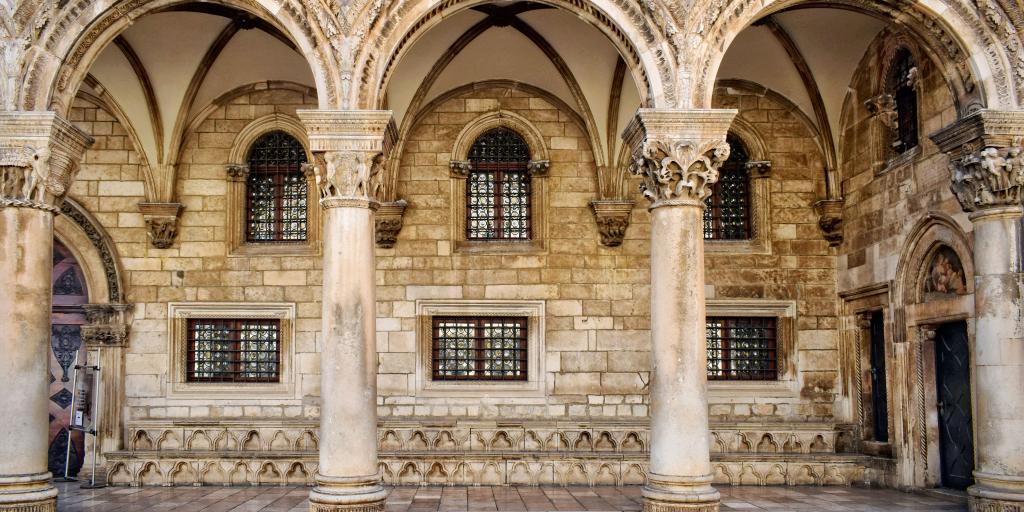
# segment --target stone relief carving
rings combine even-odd
[[[315,182],[320,194],[322,206],[329,207],[329,199],[361,199],[375,201],[382,197],[382,184],[381,174],[385,159],[382,153],[355,151],[331,151],[314,154],[314,163],[302,166],[305,172],[314,172]]]
[[[177,225],[180,214],[183,209],[183,205],[179,203],[139,203],[139,209],[143,216],[150,242],[155,248],[166,249],[172,246],[177,233]]]
[[[393,146],[396,130],[389,111],[344,111],[300,110],[297,114],[306,126],[314,162],[303,165],[303,172],[315,174],[315,182],[321,196],[321,206],[327,208],[361,202],[378,202],[385,196],[383,174],[387,161],[387,156]]]
[[[91,221],[81,208],[71,200],[66,200],[61,204],[60,212],[82,228],[88,238],[98,252],[103,266],[110,301],[116,303],[122,301],[122,293],[114,257],[114,248],[103,235],[99,227]]]
[[[990,207],[1005,206],[1020,206],[1022,197],[1021,192],[1024,185],[1024,155],[1022,155],[1021,138],[1017,137],[1012,146],[1004,148],[988,147],[975,151],[965,151],[965,155],[952,159],[949,164],[952,182],[951,189],[965,211],[971,212]]]
[[[621,245],[630,222],[632,210],[636,202],[628,200],[595,200],[590,203],[601,239],[601,244],[610,247],[616,247]]]
[[[79,160],[92,139],[66,121],[49,112],[31,113],[12,113],[0,117],[0,125],[4,131],[0,132],[0,207],[25,207],[41,209],[57,213],[78,168]]]
[[[83,305],[86,318],[89,323],[81,327],[81,337],[86,346],[126,346],[130,322],[129,315],[132,309],[132,304],[89,304]]]
[[[926,268],[926,273],[923,285],[923,291],[926,297],[930,294],[942,296],[947,295],[963,295],[967,293],[967,284],[964,270],[961,260],[955,251],[946,245],[935,252]]]
[[[375,239],[377,247],[386,248],[391,248],[395,245],[397,237],[403,225],[403,216],[408,204],[405,200],[399,200],[394,202],[382,203],[378,209],[375,216]]]

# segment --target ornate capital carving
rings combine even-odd
[[[724,139],[736,110],[702,110],[640,109],[622,135],[632,151],[631,173],[641,177],[640,191],[652,202],[652,208],[668,204],[687,204],[702,206],[705,198],[711,193],[710,186],[717,181],[719,168],[729,156],[729,146]]]
[[[929,324],[922,325],[917,326],[918,341],[922,343],[928,342],[934,340],[936,336],[936,326]]]
[[[951,178],[951,189],[965,212],[976,212],[989,209],[1021,205],[1024,182],[1024,149],[1021,142],[1024,137],[1024,112],[982,110],[961,120],[929,136],[949,158],[949,167]]]
[[[894,97],[890,94],[882,94],[868,99],[864,103],[870,115],[880,122],[884,126],[893,131],[897,129],[898,114]]]
[[[377,247],[386,248],[392,248],[396,242],[397,237],[403,225],[403,215],[408,203],[403,199],[394,202],[382,203],[376,213],[375,220],[375,239]]]
[[[129,315],[133,307],[129,304],[87,304],[83,306],[88,324],[81,327],[81,334],[82,340],[88,347],[125,346],[127,342],[130,322]]]
[[[601,244],[610,247],[616,247],[622,244],[626,230],[629,226],[631,215],[635,202],[627,200],[594,200],[590,203],[601,238]]]
[[[247,180],[250,170],[248,164],[227,164],[225,167],[228,178],[231,181],[239,181],[243,182]]]
[[[138,207],[143,216],[147,229],[149,238],[152,245],[157,248],[164,249],[171,247],[176,236],[178,218],[183,208],[181,203],[139,203]]]
[[[815,212],[818,216],[818,225],[830,247],[834,247],[840,245],[843,239],[842,226],[842,210],[844,202],[842,199],[827,199],[818,201],[813,205]]]
[[[858,312],[855,317],[856,327],[861,330],[866,330],[870,329],[871,325],[871,320],[873,312],[869,311],[865,311],[863,312]]]
[[[57,213],[65,195],[78,171],[80,162],[87,147],[92,144],[92,138],[53,112],[1,112],[0,117],[0,207],[24,207],[35,208]]]
[[[307,129],[314,162],[304,169],[313,171],[321,199],[321,205],[326,208],[342,206],[368,206],[386,197],[385,183],[382,174],[386,168],[386,158],[394,144],[396,130],[389,111],[367,110],[301,110],[296,112]]]

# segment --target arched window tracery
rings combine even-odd
[[[895,111],[894,124],[891,128],[892,132],[891,149],[897,155],[912,149],[918,145],[918,104],[916,86],[919,72],[912,53],[906,48],[900,48],[893,56],[886,79],[886,92],[892,99],[892,104]]]
[[[469,159],[471,166],[466,189],[466,240],[496,240],[507,241],[530,240],[531,231],[530,176],[527,169],[530,158],[529,148],[522,136],[509,128],[499,127],[487,131],[475,140],[469,151]]]

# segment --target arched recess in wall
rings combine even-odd
[[[966,234],[953,218],[938,212],[929,212],[920,220],[907,237],[896,271],[892,319],[893,327],[889,350],[893,363],[890,381],[894,383],[892,402],[897,408],[893,415],[903,423],[894,427],[898,477],[902,485],[931,486],[940,484],[939,430],[936,391],[935,333],[936,326],[949,322],[966,321],[968,342],[973,345],[974,295],[974,269],[971,245]]]
[[[867,2],[859,0],[835,0],[823,6],[867,15],[912,34],[940,69],[957,98],[961,117],[981,108],[1012,108],[1019,104],[1019,95],[1024,89],[1024,77],[1017,76],[1013,57],[1007,49],[1013,42],[998,40],[988,28],[997,28],[1012,24],[1012,18],[999,8],[991,10],[991,19],[981,20],[975,11],[965,9],[958,1],[944,0],[937,10],[922,3],[880,2]],[[725,53],[738,35],[760,21],[777,14],[801,8],[822,8],[823,3],[804,0],[776,0],[759,4],[738,0],[720,0],[720,9],[710,9],[704,23],[707,28],[694,79],[693,102],[697,107],[710,105],[714,80],[717,76]]]
[[[139,18],[151,14],[169,11],[194,2],[190,0],[161,0],[150,2],[127,0],[116,1],[100,14],[92,18],[87,18],[92,12],[90,0],[75,0],[73,5],[63,9],[64,16],[55,20],[46,27],[40,38],[47,53],[38,52],[33,56],[26,72],[26,84],[22,91],[21,105],[26,110],[51,109],[66,116],[76,92],[102,50]],[[321,108],[337,107],[340,87],[340,75],[334,52],[325,50],[333,48],[320,32],[312,29],[308,20],[309,14],[294,6],[282,7],[275,1],[210,0],[206,3],[238,10],[273,26],[288,38],[304,55],[313,73]]]
[[[54,235],[73,255],[80,265],[84,275],[88,292],[89,303],[95,304],[116,303],[125,303],[124,277],[114,243],[98,221],[72,198],[65,198],[61,206],[61,215],[56,216],[54,226]]]

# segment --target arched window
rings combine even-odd
[[[915,88],[918,72],[913,56],[907,48],[901,48],[894,54],[886,81],[886,91],[892,97],[895,110],[895,124],[892,128],[893,139],[890,146],[895,154],[900,154],[916,147],[918,143],[918,114],[917,93]]]
[[[746,240],[751,238],[750,219],[750,191],[749,174],[746,166],[749,160],[748,154],[742,143],[730,133],[726,138],[730,148],[730,155],[726,162],[719,168],[719,179],[712,187],[712,194],[705,200],[706,206],[704,214],[704,238],[711,240]]]
[[[530,155],[529,149],[523,138],[516,132],[506,128],[493,128],[476,139],[469,152],[471,168],[466,189],[467,203],[466,240],[529,240],[531,236],[530,207],[530,177],[527,171]]]
[[[301,143],[293,137],[282,131],[272,131],[262,136],[253,144],[247,159],[249,170],[246,186],[246,238],[248,242],[298,242],[307,240],[307,180],[300,167],[306,160],[306,153]]]

